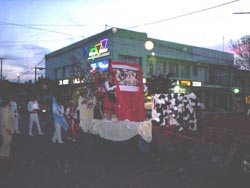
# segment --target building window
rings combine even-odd
[[[229,71],[218,69],[210,69],[209,72],[209,83],[211,84],[215,84],[219,85],[228,86],[229,84]]]
[[[178,68],[178,65],[173,63],[170,63],[169,65],[169,69],[168,74],[173,74],[173,77],[178,77],[178,70],[177,72]]]
[[[156,67],[156,74],[157,76],[162,75],[166,74],[165,73],[165,63],[161,62],[157,62]]]
[[[194,65],[196,66],[193,66],[193,80],[198,80],[198,66]]]
[[[63,80],[65,77],[65,73],[66,67],[62,67],[62,76]]]
[[[147,74],[151,76],[153,75],[153,69],[154,65],[153,67],[154,62],[151,60],[149,60],[148,63],[147,70]]]
[[[181,78],[187,79],[190,79],[190,67],[191,66],[187,65],[184,64],[180,66],[180,72],[181,76],[180,74]]]
[[[59,72],[58,74],[58,69],[54,69],[54,75],[55,75],[54,79],[57,80],[58,80],[58,76]]]
[[[133,63],[140,65],[138,66],[142,66],[142,58],[140,57],[133,56],[119,55],[119,61],[122,62],[130,64],[134,64]]]

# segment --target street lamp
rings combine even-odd
[[[154,48],[154,43],[151,41],[147,41],[146,40],[145,45],[146,50],[150,51],[151,50]]]
[[[20,74],[17,74],[17,79],[19,85],[20,82]]]
[[[35,67],[35,84],[37,80],[37,70],[44,70],[46,68],[42,67]]]

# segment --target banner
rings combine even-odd
[[[117,62],[112,62],[110,65],[110,71],[114,73],[115,73],[115,79],[117,99],[117,116],[118,120],[126,120],[139,122],[140,121],[144,121],[146,116],[146,114],[144,106],[144,86],[142,80],[142,71],[140,66],[136,64],[128,64]]]

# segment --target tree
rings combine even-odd
[[[150,95],[154,94],[169,93],[170,89],[171,89],[172,85],[175,81],[170,78],[173,74],[169,74],[165,76],[165,77],[161,75],[157,76],[152,76],[152,77],[147,79],[147,81],[148,91]]]
[[[229,47],[233,50],[236,55],[235,60],[235,64],[239,66],[241,68],[239,69],[250,70],[250,35],[246,35],[236,41],[230,40]]]

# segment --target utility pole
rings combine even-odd
[[[2,63],[4,59],[7,59],[5,58],[0,58],[1,68],[1,80],[3,80],[3,74]]]

